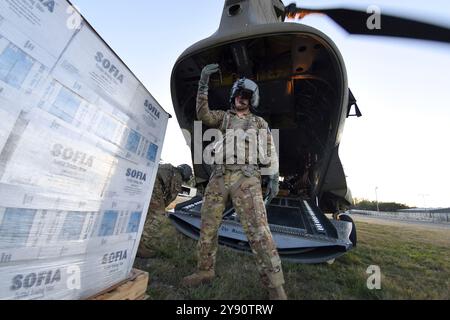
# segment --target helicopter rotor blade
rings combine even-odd
[[[371,29],[368,25],[368,20],[373,14],[353,9],[343,9],[339,8],[333,9],[315,9],[313,10],[298,8],[294,2],[286,7],[286,16],[289,18],[295,18],[300,19],[309,14],[317,13],[327,15],[350,34],[399,37],[414,39],[427,40],[450,43],[450,29],[445,27],[400,17],[384,14],[380,14],[380,29]]]

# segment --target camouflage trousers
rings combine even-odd
[[[226,171],[223,176],[214,176],[210,181],[206,189],[201,214],[202,219],[200,239],[198,243],[198,271],[214,271],[218,246],[218,230],[220,226],[227,198],[230,197],[249,241],[252,251],[255,255],[257,267],[263,283],[268,288],[278,287],[284,284],[284,278],[280,259],[268,225],[266,210],[263,200],[260,180],[259,176],[246,177],[241,171]]]
[[[165,213],[165,204],[163,196],[162,188],[159,184],[155,183],[152,197],[147,215],[145,222],[141,239],[140,244],[149,250],[152,250],[155,241],[160,240],[160,233],[161,227],[164,222],[166,218]]]

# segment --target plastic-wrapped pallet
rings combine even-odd
[[[132,268],[151,196],[169,116],[159,105],[127,67],[65,0],[45,1],[1,0],[0,8],[0,299],[76,299],[88,297],[125,279]]]

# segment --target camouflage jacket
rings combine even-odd
[[[181,192],[183,180],[181,174],[177,168],[169,164],[160,164],[159,166],[155,184],[159,184],[161,188],[154,188],[154,190],[161,190],[161,195],[154,195],[156,196],[164,201],[164,207],[166,207],[176,199],[177,195]]]
[[[249,129],[253,129],[260,136],[262,132],[266,134],[267,143],[265,152],[258,153],[258,163],[254,163],[254,159],[250,159],[250,150],[248,137],[245,141],[245,144],[241,145],[237,144],[234,146],[235,150],[230,154],[224,151],[224,164],[236,164],[240,165],[247,164],[254,164],[263,167],[272,167],[271,174],[278,173],[278,158],[275,147],[274,141],[267,122],[262,118],[253,114],[250,112],[242,117],[237,115],[234,110],[226,111],[220,110],[210,111],[207,95],[200,93],[197,96],[197,118],[209,127],[219,129],[225,136],[224,141],[221,142],[222,146],[215,146],[216,151],[221,148],[226,149],[227,143],[231,140],[227,137],[234,137],[239,134],[235,129],[241,129],[241,132],[248,132]]]

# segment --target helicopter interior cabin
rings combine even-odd
[[[193,123],[196,119],[196,97],[199,77],[202,69],[206,64],[214,62],[220,65],[221,72],[212,76],[210,81],[209,104],[212,110],[222,109],[228,110],[230,89],[235,80],[243,76],[253,80],[259,85],[261,101],[256,113],[267,121],[272,130],[279,129],[279,150],[281,183],[279,195],[291,198],[315,198],[330,157],[330,153],[335,145],[339,124],[342,119],[342,73],[333,52],[326,42],[308,35],[282,34],[246,39],[237,43],[223,44],[187,57],[174,69],[178,106],[177,114],[181,127],[192,132]],[[195,168],[198,183],[207,182],[209,175],[207,165]]]

